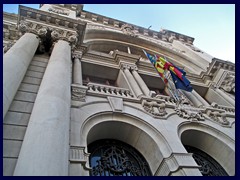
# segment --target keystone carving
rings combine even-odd
[[[145,111],[146,111],[154,116],[159,117],[165,117],[163,116],[167,115],[167,113],[165,109],[166,105],[164,102],[158,103],[160,102],[155,101],[151,101],[143,100],[142,103],[142,105]]]

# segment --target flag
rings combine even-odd
[[[165,72],[166,68],[165,70],[164,65],[161,61],[157,60],[156,56],[153,56],[149,54],[145,51],[143,49],[143,51],[147,57],[154,66],[158,72],[158,73],[163,81],[165,82],[163,83],[168,83],[168,81],[165,75],[166,71]]]
[[[170,71],[173,81],[175,85],[176,89],[180,89],[191,92],[193,89],[191,85],[189,80],[185,77],[186,73],[183,69],[181,69],[173,64],[173,63],[168,62],[167,60],[161,57],[156,55],[156,59],[162,63],[164,67],[164,69],[168,69]]]
[[[183,79],[182,81],[174,72],[170,71],[173,81],[175,85],[176,89],[181,89],[186,91],[191,92],[193,89],[191,85],[189,80],[184,76],[182,76],[182,80]]]

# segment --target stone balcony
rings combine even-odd
[[[134,96],[129,89],[128,89],[117,87],[105,85],[94,83],[88,83],[87,85],[88,89],[87,91],[87,95],[104,96],[113,96],[120,97],[125,99],[126,98],[130,98],[130,99],[134,98]]]

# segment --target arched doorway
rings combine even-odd
[[[193,148],[185,150],[196,155],[192,157],[198,157],[198,159],[202,158],[204,162],[197,162],[199,160],[195,160],[196,162],[197,164],[206,163],[206,161],[214,163],[211,164],[218,164],[221,168],[216,168],[216,171],[214,176],[224,175],[228,175],[232,176],[235,175],[235,147],[234,140],[230,137],[218,130],[208,125],[196,123],[185,123],[180,126],[178,132],[179,130],[179,136],[183,145],[186,147],[188,146]],[[222,173],[222,169],[227,173]],[[205,160],[203,159],[205,156]]]
[[[228,175],[224,169],[222,168],[220,164],[209,155],[203,151],[200,150],[200,149],[190,146],[185,145],[185,147],[188,152],[193,154],[193,157],[196,162],[200,167],[199,169],[203,176],[228,176]]]
[[[112,139],[104,139],[95,141],[88,146],[89,153],[91,153],[90,158],[90,166],[92,169],[90,173],[91,176],[152,176],[149,166],[147,162],[144,158],[136,149],[129,145],[121,141]]]

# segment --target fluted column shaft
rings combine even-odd
[[[149,89],[141,77],[136,70],[132,70],[132,73],[134,77],[142,91],[146,96],[149,96],[150,94],[150,90]]]
[[[203,98],[194,90],[193,89],[192,94],[205,106],[209,106],[209,103]]]
[[[221,96],[229,103],[234,106],[235,106],[235,101],[220,89],[216,88],[216,92]]]
[[[3,56],[3,118],[4,118],[15,95],[24,77],[28,67],[34,55],[39,44],[39,39],[36,34],[29,33],[25,33]]]
[[[76,84],[82,85],[82,69],[81,62],[79,57],[74,57],[73,70],[73,83]]]
[[[31,175],[38,176],[36,175],[47,176],[51,175],[60,176],[58,175],[67,176],[68,174],[68,165],[69,133],[70,113],[71,91],[70,93],[71,81],[71,48],[68,42],[61,40],[59,40],[55,45],[53,50],[47,67],[35,102],[21,149],[14,173],[14,175]]]
[[[182,91],[191,102],[197,107],[199,107],[203,105],[201,102],[202,101],[197,100],[199,99],[195,97],[192,92],[188,92],[183,90],[184,91]]]
[[[143,94],[137,83],[134,78],[130,72],[128,68],[124,68],[123,70],[125,75],[126,75],[127,78],[130,84],[130,85],[132,88],[136,96],[139,97],[142,95],[143,95]]]

